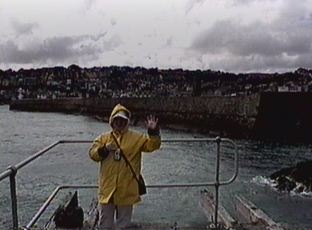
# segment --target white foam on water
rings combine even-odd
[[[276,188],[277,183],[276,182],[276,181],[264,176],[255,176],[255,177],[251,179],[251,182],[261,186],[268,186],[272,188],[273,190],[278,191]],[[291,196],[295,196],[306,197],[312,198],[312,191],[308,191],[306,187],[301,183],[296,183],[296,187],[289,193]],[[302,187],[304,187],[303,191],[302,188]],[[284,192],[283,190],[282,192]]]
[[[311,197],[312,199],[312,191],[309,191],[306,186],[305,186],[301,183],[296,183],[296,187],[289,193],[293,196],[309,197]],[[303,186],[303,191],[302,189]]]
[[[274,187],[278,184],[273,180],[264,176],[256,176],[250,180],[252,181],[250,182],[260,185],[271,186],[269,187],[276,188]]]

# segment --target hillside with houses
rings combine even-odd
[[[11,100],[15,100],[27,98],[36,99],[53,99],[74,97],[79,98],[121,98],[125,97],[136,98],[169,97],[227,96],[248,95],[263,92],[312,92],[312,70],[300,68],[293,72],[281,73],[243,73],[237,74],[225,72],[208,70],[195,70],[195,71],[179,69],[160,69],[156,68],[148,69],[141,67],[134,68],[125,66],[121,67],[117,66],[104,67],[82,68],[76,65],[72,65],[66,68],[62,67],[45,68],[35,69],[21,69],[17,71],[10,70],[0,70],[0,102],[7,103]]]

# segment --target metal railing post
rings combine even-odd
[[[16,186],[16,179],[15,181],[17,170],[17,168],[13,166],[11,166],[7,169],[11,170],[10,179],[10,186],[11,200],[12,210],[13,226],[13,230],[18,230],[18,221],[17,204]]]
[[[238,174],[238,152],[237,147],[235,143],[229,139],[217,137],[215,138],[175,139],[162,140],[162,142],[194,142],[213,141],[217,143],[217,150],[216,169],[215,182],[207,182],[187,183],[171,184],[147,185],[147,187],[152,188],[163,188],[194,187],[211,186],[215,186],[215,213],[214,224],[216,229],[219,229],[218,223],[218,219],[219,187],[223,185],[227,185],[233,182],[236,178]],[[82,140],[59,140],[50,145],[38,152],[32,155],[26,159],[13,166],[8,167],[5,171],[0,174],[0,181],[10,176],[10,186],[11,198],[12,210],[13,230],[18,230],[19,226],[18,219],[17,203],[16,184],[16,177],[17,171],[44,154],[59,144],[74,143],[92,143],[92,141]],[[234,146],[235,150],[235,171],[233,176],[227,181],[219,181],[220,167],[220,145],[222,141],[230,142]],[[22,229],[30,229],[32,225],[34,225],[51,201],[53,198],[49,199],[44,205],[38,212],[27,226]],[[83,187],[87,188],[94,187],[98,187],[95,185],[90,185],[86,186],[76,185],[74,186],[70,185],[59,187],[59,190],[66,187],[71,188],[78,188]]]
[[[217,149],[216,167],[215,178],[215,214],[214,221],[215,229],[218,229],[218,211],[219,193],[219,184],[220,186],[219,180],[220,162],[220,147],[221,139],[220,137],[216,137]]]

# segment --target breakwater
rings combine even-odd
[[[52,100],[20,100],[12,101],[9,109],[16,110],[31,111],[52,112],[80,113],[95,116],[107,121],[113,107],[118,103],[125,105],[132,113],[132,120],[134,124],[143,122],[147,114],[154,114],[159,117],[161,126],[198,132],[209,133],[216,135],[236,137],[253,137],[261,139],[279,139],[283,141],[300,140],[311,142],[312,140],[310,133],[312,129],[312,107],[309,105],[312,100],[312,93],[263,93],[245,96],[227,97],[184,97],[176,98],[172,97],[166,98],[115,98],[93,99],[78,99],[72,98]]]
[[[93,99],[78,99],[72,98],[52,100],[53,99],[37,100],[32,100],[28,99],[12,101],[9,106],[11,110],[51,112],[81,113],[96,116],[101,118],[107,120],[113,107],[118,103],[125,105],[132,113],[132,119],[135,124],[144,121],[147,114],[154,114],[159,117],[161,125],[173,128],[190,130],[201,132],[216,132],[223,135],[231,134],[232,135],[248,135],[253,127],[257,113],[257,108],[259,101],[259,95],[250,95],[252,96],[232,97],[200,97],[160,98],[115,98]]]
[[[312,127],[312,108],[311,104],[312,98],[312,92],[306,92],[305,93],[299,92],[287,93],[289,92],[281,93],[268,92],[262,94],[259,103],[257,118],[254,127],[254,133],[257,137],[269,139],[277,139],[286,142],[296,141],[312,143],[312,137],[311,133]]]

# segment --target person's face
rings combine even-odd
[[[125,119],[120,117],[116,117],[116,119],[115,117],[112,123],[112,126],[115,131],[123,131],[125,128],[128,122],[129,121]]]

